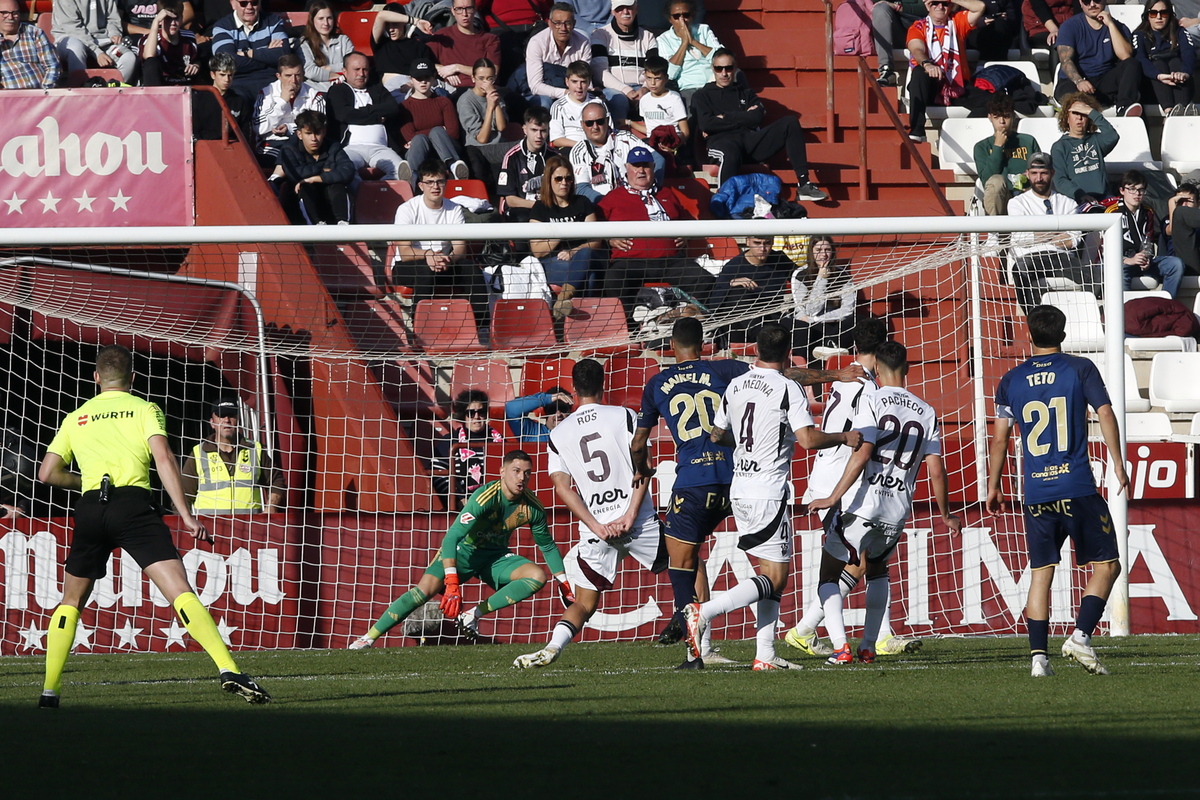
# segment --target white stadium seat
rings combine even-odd
[[[1126,435],[1129,442],[1165,441],[1171,438],[1173,431],[1170,418],[1166,413],[1158,412],[1148,413],[1126,413]]]
[[[1200,167],[1200,149],[1195,145],[1200,139],[1200,117],[1184,116],[1165,119],[1161,137],[1161,150],[1163,166],[1184,175]]]
[[[1061,347],[1062,351],[1078,353],[1105,351],[1105,335],[1100,313],[1100,308],[1096,298],[1091,292],[1077,291],[1047,292],[1042,297],[1041,303],[1060,308],[1066,315],[1066,337]]]
[[[1125,403],[1127,413],[1137,413],[1150,411],[1151,406],[1150,400],[1142,397],[1139,390],[1137,377],[1134,368],[1132,359],[1128,353],[1123,354],[1124,368]],[[1095,363],[1103,378],[1107,378],[1106,367],[1106,352],[1092,352],[1083,354]]]
[[[1109,4],[1107,8],[1115,20],[1124,24],[1132,33],[1141,23],[1143,8],[1142,4],[1134,5],[1129,5]]]
[[[1123,302],[1127,303],[1134,299],[1149,298],[1157,298],[1170,299],[1170,294],[1162,289],[1148,290],[1144,289],[1142,290],[1128,290],[1123,292]]]
[[[1200,353],[1185,353],[1174,352],[1155,354],[1151,367],[1149,389],[1151,404],[1160,407],[1169,413],[1192,413],[1200,411]]]
[[[1018,132],[1030,135],[1034,137],[1044,152],[1049,153],[1053,144],[1063,135],[1058,126],[1057,118],[1029,117],[1018,121]]]
[[[978,141],[993,135],[993,127],[988,119],[947,119],[942,125],[939,136],[939,148],[938,152],[941,169],[953,169],[958,173],[973,176],[977,175],[974,159],[974,146]]]
[[[1151,151],[1149,137],[1145,121],[1140,117],[1115,117],[1110,120],[1120,137],[1119,141],[1112,151],[1105,156],[1106,167],[1109,173],[1123,172],[1129,169],[1161,169],[1161,163],[1154,160]]]

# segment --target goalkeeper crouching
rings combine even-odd
[[[547,579],[541,567],[509,550],[510,538],[518,528],[529,524],[535,541],[554,575],[564,604],[569,605],[575,600],[565,574],[561,555],[550,534],[543,505],[527,487],[533,468],[531,458],[522,450],[512,450],[504,456],[500,478],[485,485],[471,495],[444,538],[440,551],[417,584],[394,601],[364,635],[354,640],[348,647],[353,650],[371,647],[380,636],[401,622],[434,595],[442,592],[440,607],[445,617],[455,620],[461,634],[472,639],[478,638],[478,621],[482,616],[512,605],[532,596],[543,587]],[[477,607],[462,612],[461,584],[475,576],[493,589],[494,593]]]

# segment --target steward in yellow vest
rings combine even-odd
[[[282,473],[273,468],[269,457],[260,443],[244,439],[240,436],[238,403],[236,399],[224,398],[215,403],[210,421],[214,435],[196,445],[183,465],[184,487],[196,513],[224,513],[270,511],[279,510],[285,491]],[[265,508],[263,501],[263,487],[268,489]]]

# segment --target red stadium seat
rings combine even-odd
[[[385,399],[392,405],[401,419],[416,417],[446,417],[446,410],[437,402],[436,379],[429,362],[419,361],[397,360],[384,362],[377,368]]]
[[[285,30],[290,36],[294,37],[303,35],[307,25],[309,14],[307,11],[289,11],[282,14],[285,22]]]
[[[499,415],[498,419],[503,419],[505,403],[515,398],[514,390],[507,363],[501,360],[462,360],[455,363],[451,383],[451,398],[457,397],[460,392],[466,389],[481,389],[488,394],[490,407],[493,411],[493,416]]]
[[[665,186],[671,188],[679,198],[687,219],[714,219],[710,206],[711,198],[713,193],[710,184],[706,181],[695,178],[675,178],[665,180]]]
[[[37,14],[36,26],[44,32],[52,44],[55,42],[52,33],[52,13],[46,12]]]
[[[491,319],[491,346],[493,350],[516,350],[547,349],[555,347],[557,343],[552,322],[547,304],[540,300],[501,299],[496,302]]]
[[[371,41],[371,33],[376,15],[374,11],[347,11],[340,14],[337,21],[338,27],[355,45],[355,49],[369,56],[374,56]]]
[[[365,243],[348,243],[346,244],[318,244],[314,246],[311,260],[329,292],[334,295],[363,292],[375,297],[383,297],[384,289],[376,284],[371,258]]]
[[[367,181],[360,184],[355,203],[356,221],[360,224],[394,224],[396,211],[399,206],[414,196],[411,185],[404,181]]]
[[[68,73],[66,84],[68,88],[80,88],[89,79],[93,77],[101,77],[106,81],[115,80],[122,84],[124,81],[122,74],[118,69],[112,68],[104,68],[102,69],[95,69],[73,70]]]
[[[466,179],[462,180],[450,180],[446,186],[445,197],[448,199],[463,195],[476,198],[487,199],[489,195],[486,186],[483,181],[471,179]]]
[[[628,341],[629,335],[624,307],[619,299],[611,297],[595,298],[575,298],[573,312],[565,319],[564,338],[566,343],[592,354],[605,354],[626,353],[640,349]],[[605,344],[595,345],[598,341]]]
[[[617,356],[612,358],[605,364],[606,384],[606,402],[615,405],[621,405],[636,409],[641,409],[643,391],[649,380],[662,369],[654,358]]]
[[[477,337],[475,319],[471,305],[466,299],[428,299],[420,301],[417,305],[414,324],[414,336],[417,344],[431,354],[453,354],[476,353],[484,350]]]
[[[712,258],[722,261],[728,260],[740,255],[741,249],[736,240],[730,237],[711,237],[707,240],[708,244],[708,253]]]
[[[554,386],[560,386],[573,393],[574,389],[572,377],[572,370],[576,362],[572,359],[564,358],[557,359],[526,359],[523,369],[521,385],[521,397],[545,391]]]

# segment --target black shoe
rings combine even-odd
[[[265,704],[271,702],[271,696],[248,676],[243,674],[224,671],[220,675],[221,687],[224,691],[239,695],[252,704]]]
[[[692,660],[686,660],[676,667],[674,671],[693,670],[703,670],[705,667],[704,663],[702,659],[697,658]]]
[[[881,67],[878,74],[879,76],[877,80],[880,85],[886,87],[894,87],[898,85],[898,74],[892,69],[888,67]]]
[[[46,708],[55,709],[59,708],[60,698],[54,694],[43,694],[39,696],[38,708]]]
[[[660,633],[657,642],[660,645],[674,645],[681,641],[683,637],[683,628],[678,615],[676,613]]]

